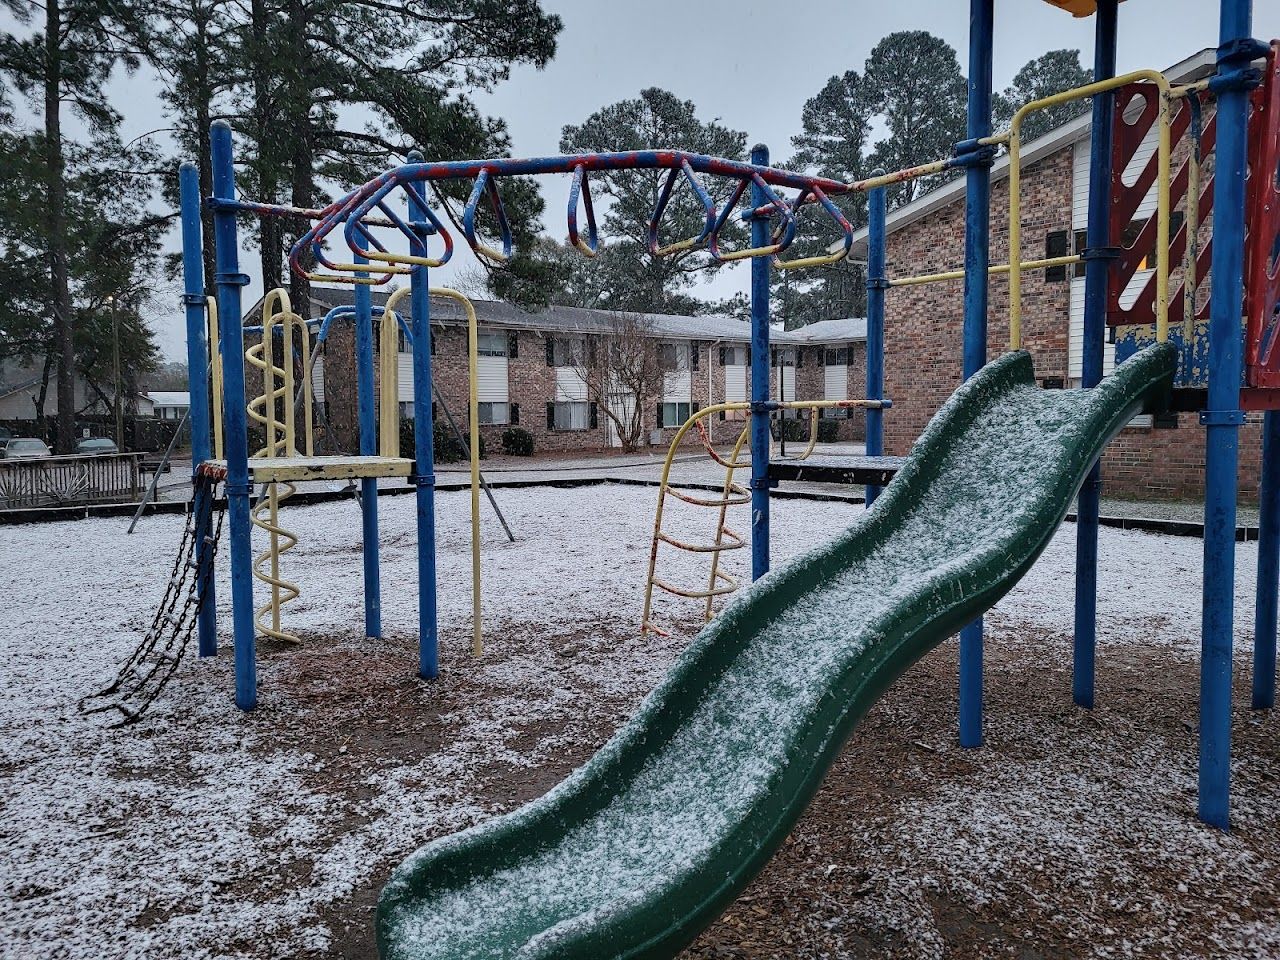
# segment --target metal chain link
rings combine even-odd
[[[117,710],[122,718],[110,727],[116,728],[138,721],[164,689],[180,663],[196,626],[201,597],[208,593],[226,511],[220,511],[212,536],[207,538],[206,549],[201,556],[196,531],[208,527],[220,478],[197,474],[195,491],[198,508],[189,515],[172,572],[160,605],[143,639],[118,672],[114,681],[103,689],[84,698],[79,705],[85,715]],[[115,697],[110,702],[87,707],[88,700]]]

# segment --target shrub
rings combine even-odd
[[[529,431],[519,427],[510,427],[501,434],[501,443],[503,452],[508,455],[525,457],[533,455],[534,450],[534,437]]]
[[[818,426],[817,438],[819,442],[828,443],[837,441],[838,437],[838,422],[834,420],[820,420]]]
[[[808,420],[796,419],[785,419],[780,421],[783,436],[787,442],[808,442],[810,426]]]
[[[442,418],[436,420],[433,425],[433,438],[434,458],[436,463],[451,463],[467,460],[465,447],[459,441],[447,421]],[[415,454],[415,421],[411,419],[401,419],[400,424],[401,456],[412,458]],[[479,458],[486,459],[486,446],[482,435],[479,446]]]

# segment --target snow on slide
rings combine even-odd
[[[386,960],[588,960],[672,957],[709,924],[761,869],[797,821],[850,732],[883,691],[916,660],[993,604],[1021,578],[1050,540],[1093,460],[1122,425],[1170,387],[1177,357],[1173,347],[1161,344],[1134,355],[1097,389],[1045,391],[1037,387],[1029,354],[1013,352],[993,362],[957,391],[930,423],[903,468],[873,507],[831,543],[801,556],[744,591],[694,641],[635,715],[596,756],[543,798],[513,813],[423,847],[396,870],[381,896],[377,917],[378,948]]]

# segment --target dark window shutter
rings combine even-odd
[[[508,333],[508,354],[509,358],[518,358],[518,334],[515,330]]]
[[[722,345],[719,348],[719,365],[722,367],[726,365],[726,347]]]
[[[555,430],[555,404],[552,402],[547,402],[546,407],[546,424],[548,430]]]
[[[656,418],[655,425],[660,428],[664,426],[663,417],[663,404],[659,402],[656,408]]]
[[[593,430],[598,428],[598,410],[597,403],[591,402],[589,405],[589,428]]]
[[[437,343],[434,329],[429,330],[430,346],[430,353],[433,357],[437,351]]]
[[[798,347],[796,350],[796,361],[795,365],[797,369],[803,367],[804,349]]]
[[[1068,255],[1068,234],[1066,230],[1047,232],[1045,240],[1045,251],[1046,259],[1061,257]],[[1060,282],[1066,280],[1067,274],[1065,265],[1046,268],[1044,278],[1046,282]]]
[[[719,420],[724,421],[726,418],[726,411],[722,410],[719,413]]]
[[[513,403],[509,405],[509,417],[511,425],[518,425],[520,408],[518,403]]]
[[[777,348],[770,348],[770,366],[777,366],[778,363]]]
[[[695,371],[699,370],[699,363],[700,341],[691,341],[690,352],[690,366],[691,370]]]
[[[554,342],[554,338],[548,337],[545,342],[546,352],[546,365],[549,367],[555,367]]]
[[[595,368],[597,360],[596,352],[597,346],[595,338],[588,339],[588,350],[587,365],[591,368]]]

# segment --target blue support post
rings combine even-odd
[[[241,288],[250,281],[239,269],[236,212],[215,202],[236,200],[231,127],[224,121],[216,121],[211,128],[211,154],[213,178],[216,279],[220,334],[223,344],[224,435],[228,474],[226,484],[230,529],[230,551],[237,707],[248,711],[257,705],[250,501],[253,489],[249,481],[241,297]]]
[[[209,346],[207,342],[205,287],[202,253],[201,204],[198,169],[193,163],[183,163],[180,168],[180,204],[183,256],[184,303],[187,332],[187,350],[190,408],[188,420],[191,432],[193,483],[199,466],[211,457],[211,432],[209,382]],[[205,502],[212,491],[197,485],[192,507],[196,518],[195,538],[196,542],[198,651],[201,658],[217,655],[216,610],[213,569],[215,557],[208,541],[211,531],[211,505]]]
[[[770,564],[769,491],[768,471],[770,444],[768,400],[770,383],[769,281],[770,257],[753,257],[751,263],[751,429],[752,580],[758,579],[768,572]],[[753,247],[764,247],[770,243],[769,221],[766,217],[757,215],[750,220],[751,243]],[[768,166],[769,152],[766,146],[757,143],[751,150],[751,163],[758,166]],[[760,186],[753,183],[750,192],[752,207],[758,210],[770,201]]]
[[[1229,781],[1234,587],[1239,425],[1244,421],[1238,402],[1242,378],[1242,343],[1243,262],[1245,229],[1245,185],[1247,166],[1247,88],[1238,82],[1225,82],[1218,95],[1216,159],[1213,215],[1214,233],[1211,272],[1213,278],[1210,309],[1208,407],[1200,416],[1206,430],[1206,472],[1200,716],[1199,818],[1224,830],[1229,826]],[[1251,0],[1221,0],[1218,74],[1225,79],[1247,66],[1256,52],[1251,42]]]
[[[990,162],[978,162],[968,165],[966,175],[965,265],[963,348],[963,376],[967,381],[986,364],[989,246]],[[970,38],[966,138],[969,143],[991,134],[992,98],[993,0],[970,0]],[[973,748],[982,744],[983,682],[983,622],[979,619],[961,630],[959,660],[959,739],[962,747]]]
[[[416,509],[418,551],[419,623],[419,677],[433,680],[438,674],[438,643],[433,440],[432,383],[429,282],[427,266],[414,266],[411,276],[411,324],[414,342],[413,357]],[[410,250],[414,256],[426,257],[429,232],[424,183],[418,182],[406,185],[410,198],[410,214],[415,234]],[[409,162],[421,162],[421,155],[410,154]]]
[[[1280,411],[1267,411],[1264,416],[1257,575],[1252,703],[1253,709],[1271,709],[1275,704],[1278,598],[1280,586]]]
[[[884,395],[884,358],[886,271],[885,233],[887,209],[886,187],[878,187],[868,192],[867,330],[866,335],[866,399],[879,401]],[[884,451],[883,442],[883,410],[867,409],[865,416],[865,443],[867,456],[882,456]],[[865,502],[869,508],[881,491],[879,486],[867,485],[865,489]]]
[[[359,442],[361,456],[372,456],[378,453],[377,424],[373,348],[372,292],[368,284],[356,284],[354,294]],[[362,543],[365,609],[365,637],[380,638],[381,624],[377,478],[361,478]],[[367,263],[363,257],[355,255],[355,263]],[[369,274],[358,271],[356,278],[368,278]]]
[[[1096,387],[1103,377],[1108,280],[1112,253],[1109,249],[1114,96],[1108,93],[1092,97],[1091,148],[1087,230],[1082,351],[1082,388]],[[1101,484],[1100,462],[1094,462],[1079,492],[1077,505],[1073,693],[1074,703],[1086,708],[1094,707],[1098,538]],[[1115,76],[1118,0],[1099,0],[1096,11],[1094,81],[1107,80]]]

